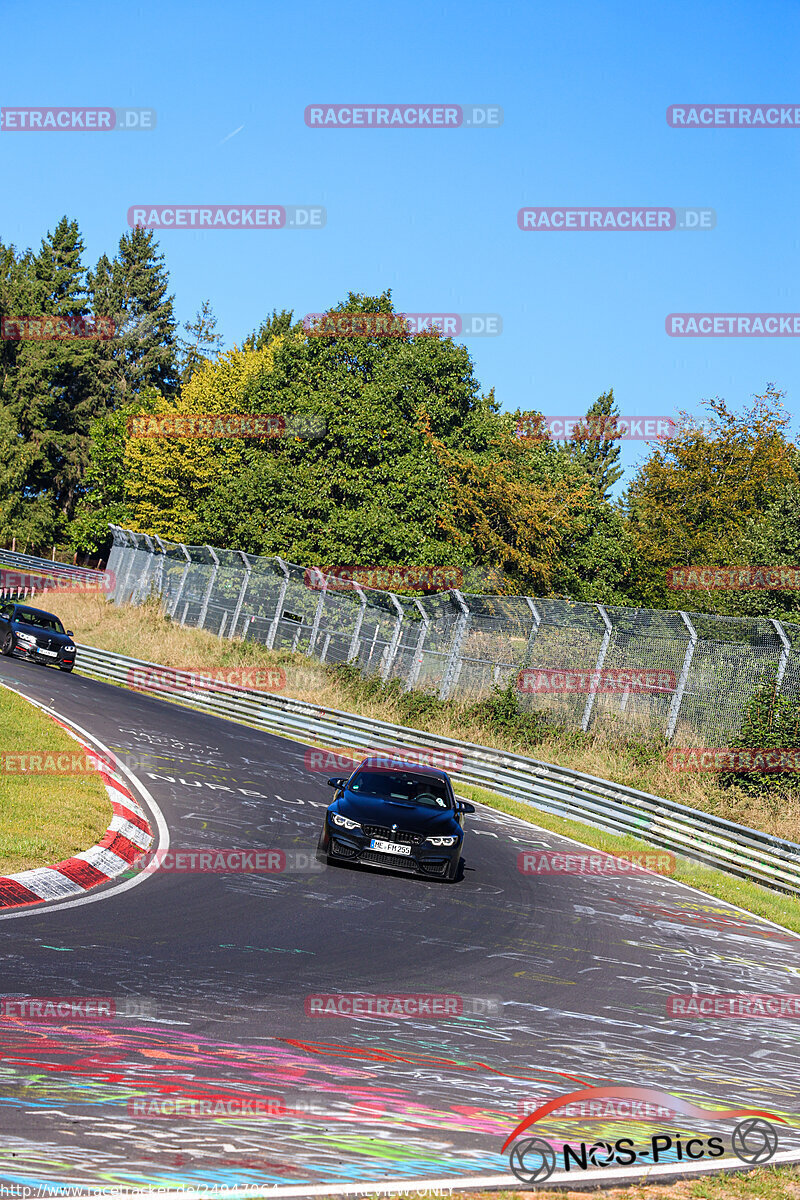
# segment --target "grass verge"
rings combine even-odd
[[[11,774],[4,770],[0,775],[0,874],[6,875],[31,868],[60,862],[98,842],[106,831],[112,812],[107,792],[96,774]],[[0,688],[0,754],[5,765],[7,754],[75,754],[79,746],[51,718],[6,688]]]

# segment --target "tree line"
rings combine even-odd
[[[115,255],[87,269],[78,222],[63,217],[35,253],[0,244],[0,318],[40,315],[86,323],[109,317],[112,336],[43,339],[4,337],[0,342],[0,541],[40,550],[56,541],[90,555],[107,549],[109,522],[189,543],[223,546],[311,565],[376,564],[460,567],[476,590],[563,596],[571,600],[796,619],[798,588],[677,588],[672,568],[800,563],[800,460],[780,390],[770,383],[738,412],[718,397],[705,401],[702,423],[682,412],[673,433],[649,445],[622,496],[611,494],[621,475],[618,439],[596,436],[621,414],[611,388],[586,407],[586,420],[567,441],[554,441],[544,433],[540,411],[534,404],[503,412],[492,390],[482,390],[466,347],[436,332],[391,336],[318,336],[287,310],[275,310],[235,348],[223,353],[209,301],[180,332],[164,258],[152,233],[136,228],[122,235]],[[233,413],[282,419],[268,435],[251,437],[139,437],[143,417]],[[329,313],[395,313],[390,291],[371,297],[350,292]]]

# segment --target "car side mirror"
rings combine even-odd
[[[347,778],[336,777],[332,777],[327,780],[327,784],[332,787],[336,788],[340,788],[345,786],[347,782]]]
[[[73,631],[71,630],[66,630],[67,636],[73,637],[74,635]]]
[[[457,796],[456,798],[457,811],[461,812],[465,814],[475,813],[475,808],[473,804]]]

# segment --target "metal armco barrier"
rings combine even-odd
[[[34,573],[45,573],[50,575],[69,576],[92,579],[104,576],[103,571],[22,554],[8,550],[0,549],[0,567],[5,566],[17,568]]]
[[[138,690],[309,744],[320,742],[329,749],[356,747],[378,751],[431,749],[460,754],[462,767],[449,772],[462,782],[479,786],[552,814],[567,817],[620,836],[629,835],[744,879],[800,897],[800,845],[657,796],[553,764],[344,712],[262,692],[225,686],[209,678],[206,691],[199,676],[79,644],[75,670],[82,674],[130,687],[135,678]]]

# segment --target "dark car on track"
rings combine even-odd
[[[336,791],[333,801],[328,808],[318,846],[318,856],[329,863],[357,863],[454,882],[458,878],[463,842],[463,816],[475,811],[473,805],[456,797],[449,776],[440,769],[377,757],[365,759],[349,778],[333,777],[327,781]]]
[[[62,671],[69,672],[73,670],[76,652],[72,631],[65,629],[57,616],[26,604],[3,600],[0,604],[0,651],[7,656],[16,655],[35,662],[59,667]]]

